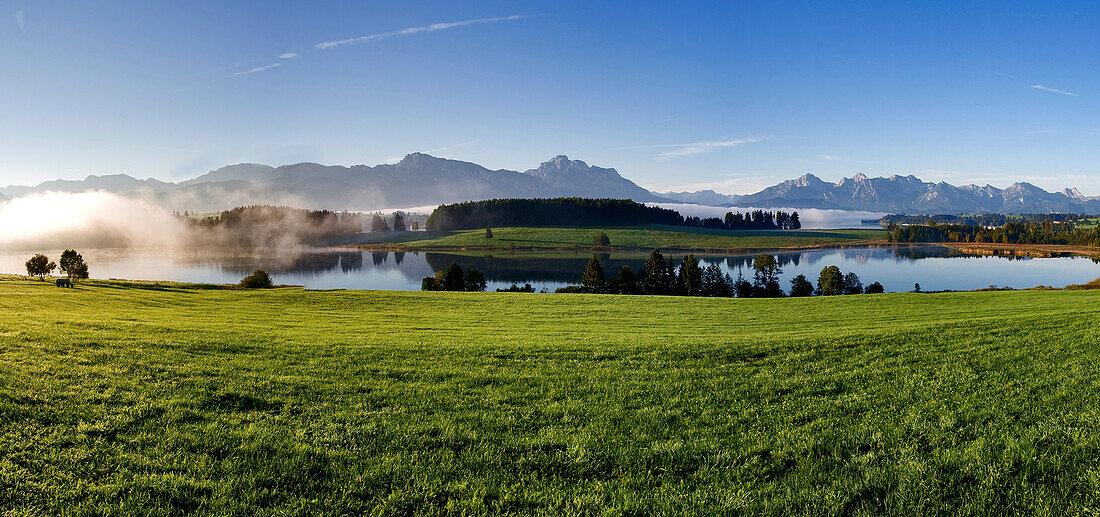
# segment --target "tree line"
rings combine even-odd
[[[427,220],[426,227],[429,231],[442,231],[511,226],[640,226],[652,224],[718,229],[800,229],[801,225],[797,212],[771,212],[760,210],[743,213],[728,211],[724,218],[685,217],[675,210],[651,206],[624,199],[596,199],[572,197],[545,199],[497,199],[441,205],[434,210]]]
[[[1078,229],[1072,221],[1058,221],[1049,220],[1040,222],[1010,221],[999,227],[990,227],[962,225],[942,225],[936,224],[903,226],[889,225],[888,241],[903,243],[959,242],[974,243],[1027,244],[1055,244],[1099,247],[1100,243],[1100,226],[1089,229]]]
[[[702,268],[694,254],[686,255],[678,266],[672,258],[667,258],[656,248],[648,257],[641,271],[636,273],[627,265],[622,266],[615,276],[608,277],[599,256],[595,255],[588,262],[581,276],[579,284],[560,288],[556,292],[581,292],[631,295],[636,294],[750,298],[821,296],[883,293],[885,288],[877,281],[865,287],[855,272],[844,273],[834,264],[821,269],[816,286],[801,274],[790,280],[790,290],[786,293],[778,280],[783,271],[774,255],[760,254],[752,260],[753,277],[751,281],[740,274],[735,280],[715,263]]]
[[[685,218],[685,225],[710,229],[739,230],[784,230],[801,229],[802,226],[797,212],[790,213],[781,211],[771,212],[759,210],[748,212],[727,212],[723,218],[712,217],[708,218],[690,217]]]
[[[1014,221],[1019,222],[1031,222],[1040,223],[1048,221],[1055,222],[1068,222],[1077,223],[1087,221],[1094,217],[1084,214],[1054,213],[1056,214],[1021,214],[1017,216],[1010,216],[999,214],[980,214],[958,215],[949,214],[923,215],[890,214],[883,217],[878,221],[883,228],[888,228],[892,225],[928,225],[932,224],[941,225],[988,226],[998,227]]]

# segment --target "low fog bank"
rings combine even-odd
[[[202,246],[265,248],[283,250],[305,247],[325,242],[334,235],[359,232],[362,227],[359,214],[342,219],[335,212],[312,212],[305,210],[258,206],[229,210],[213,218],[195,219],[174,214],[170,209],[146,199],[122,196],[104,192],[67,193],[49,192],[0,201],[0,250],[33,250],[67,248],[160,248],[173,249]]]
[[[19,250],[83,247],[173,247],[181,245],[186,229],[184,222],[159,206],[140,200],[131,199],[104,192],[69,193],[47,192],[17,198],[0,203],[0,249]]]
[[[877,212],[804,208],[776,207],[733,207],[701,205],[682,203],[662,203],[646,203],[647,205],[676,210],[686,217],[690,216],[707,217],[723,217],[726,212],[750,212],[755,210],[774,211],[798,212],[803,229],[835,229],[858,228],[870,225],[863,224],[862,220],[878,220],[889,214]]]

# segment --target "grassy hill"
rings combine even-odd
[[[596,232],[603,231],[609,236],[612,247],[622,249],[652,249],[656,247],[669,249],[706,250],[710,251],[868,244],[886,241],[886,231],[874,229],[836,230],[716,230],[682,227],[652,225],[647,227],[601,228],[557,227],[515,227],[493,228],[493,239],[486,239],[484,229],[447,232],[403,232],[391,234],[369,234],[367,245],[396,246],[407,249],[591,249]]]
[[[216,514],[436,514],[452,513],[651,514],[885,514],[1088,513],[1100,507],[1100,370],[1100,291],[1036,291],[867,295],[831,298],[756,300],[491,293],[317,292],[290,288],[253,292],[168,284],[88,282],[66,291],[38,281],[0,279],[0,507],[13,514]]]

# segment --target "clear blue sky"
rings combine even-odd
[[[809,172],[831,181],[860,172],[870,175],[915,174],[927,179],[1003,186],[1022,179],[1050,189],[1077,185],[1086,195],[1100,193],[1100,2],[969,3],[926,2],[904,8],[893,2],[766,2],[635,3],[551,2],[339,2],[10,2],[0,2],[0,184],[33,184],[48,179],[115,173],[177,181],[225,164],[249,161],[273,164],[314,161],[330,164],[376,164],[416,151],[478,162],[488,167],[525,170],[558,153],[615,169],[640,184],[661,189],[711,186],[728,193],[743,192]]]

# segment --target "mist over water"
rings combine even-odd
[[[116,247],[141,247],[168,248],[182,245],[186,227],[184,223],[162,208],[146,201],[124,197],[104,192],[68,193],[49,192],[21,197],[0,203],[0,249],[15,250],[85,247],[103,248]]]
[[[887,214],[879,212],[825,209],[778,207],[735,207],[700,205],[681,203],[646,203],[647,205],[676,210],[686,217],[695,216],[703,218],[712,217],[722,218],[727,212],[750,212],[754,210],[797,212],[803,229],[840,229],[863,228],[879,228],[877,221]],[[877,222],[864,224],[865,220]]]

